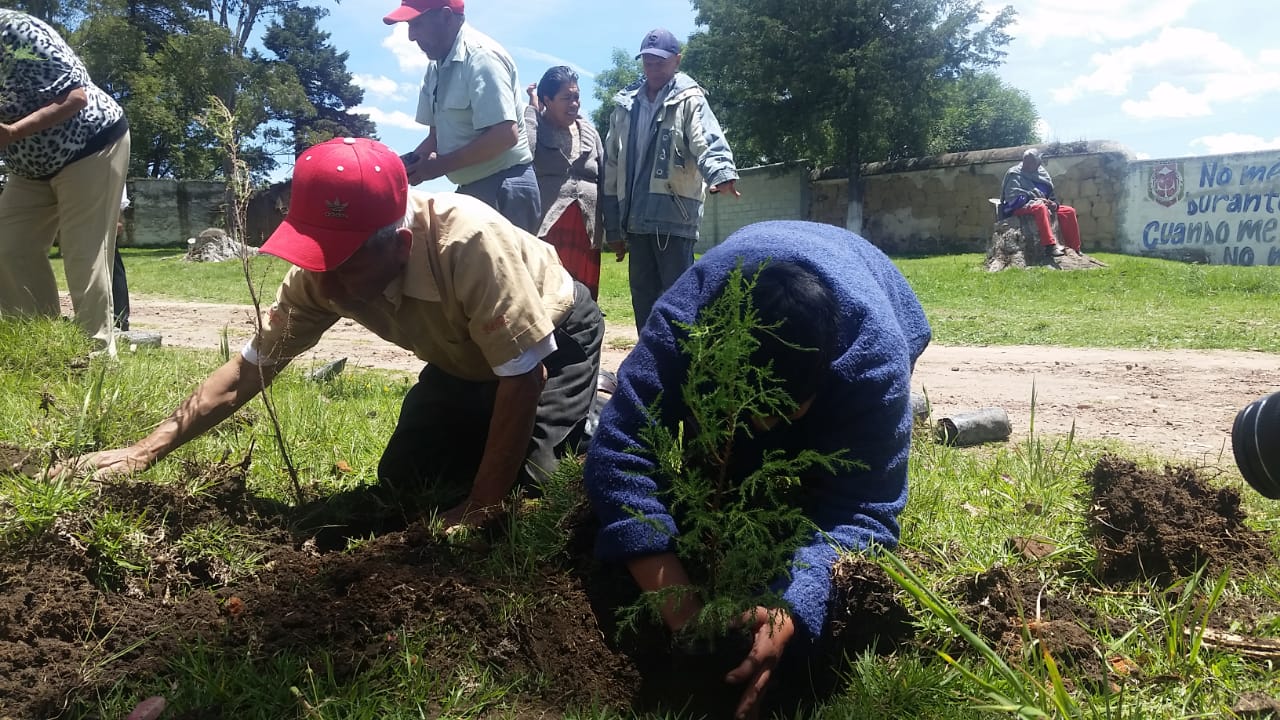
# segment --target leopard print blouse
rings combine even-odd
[[[50,178],[70,163],[83,157],[83,151],[105,132],[117,130],[123,119],[123,110],[112,97],[93,84],[84,65],[57,32],[40,20],[19,11],[0,10],[0,123],[14,123],[76,88],[84,88],[89,104],[75,116],[60,124],[16,141],[0,150],[9,172],[30,179]]]

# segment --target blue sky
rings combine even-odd
[[[1076,0],[1068,3],[1016,0],[1010,3],[1019,13],[1006,63],[998,70],[1005,80],[1029,93],[1040,114],[1046,141],[1111,140],[1123,145],[1140,158],[1159,158],[1280,148],[1280,36],[1274,32],[1275,0]],[[665,26],[682,39],[695,30],[694,14],[687,0],[545,0],[541,1],[477,0],[467,3],[467,22],[504,45],[516,61],[522,85],[535,82],[549,65],[565,64],[579,70],[585,111],[595,109],[592,76],[608,67],[612,48],[637,49],[642,36],[652,27]],[[404,24],[388,28],[380,18],[398,4],[393,0],[356,0],[329,7],[332,14],[321,23],[336,47],[349,52],[348,68],[367,94],[359,110],[371,114],[385,143],[402,152],[413,148],[426,134],[413,120],[417,91],[427,60],[406,38]],[[452,189],[445,180],[422,185],[426,189]],[[986,3],[990,11],[1003,3]]]

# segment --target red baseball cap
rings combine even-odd
[[[463,14],[465,10],[464,0],[402,0],[401,6],[383,18],[385,24],[391,25],[401,22],[409,22],[425,12],[436,9],[447,8],[456,14]]]
[[[261,251],[279,257],[308,271],[325,272],[341,265],[378,230],[400,221],[407,212],[408,184],[404,165],[395,152],[380,142],[364,138],[336,138],[305,150],[298,158],[294,169],[289,210],[283,222],[263,245]]]

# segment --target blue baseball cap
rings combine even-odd
[[[646,34],[642,42],[640,51],[635,58],[639,59],[646,54],[668,59],[680,53],[680,43],[671,32],[662,28],[657,28]]]

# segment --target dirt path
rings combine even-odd
[[[931,345],[917,365],[913,388],[928,394],[936,416],[988,406],[1004,407],[1012,420],[1016,440],[1029,431],[1034,390],[1036,431],[1062,435],[1074,428],[1078,437],[1117,439],[1150,449],[1155,453],[1189,459],[1232,464],[1229,433],[1234,414],[1246,403],[1280,388],[1280,355],[1254,352],[1204,351],[1147,351],[1026,346],[967,347]],[[165,345],[217,349],[224,326],[229,330],[233,349],[241,346],[252,332],[250,309],[238,306],[174,302],[144,297],[133,298],[133,329],[162,332]],[[387,343],[347,319],[336,325],[302,363],[319,363],[347,356],[349,365],[416,372],[422,364],[408,352]],[[615,370],[635,337],[630,327],[609,330],[603,365]]]

